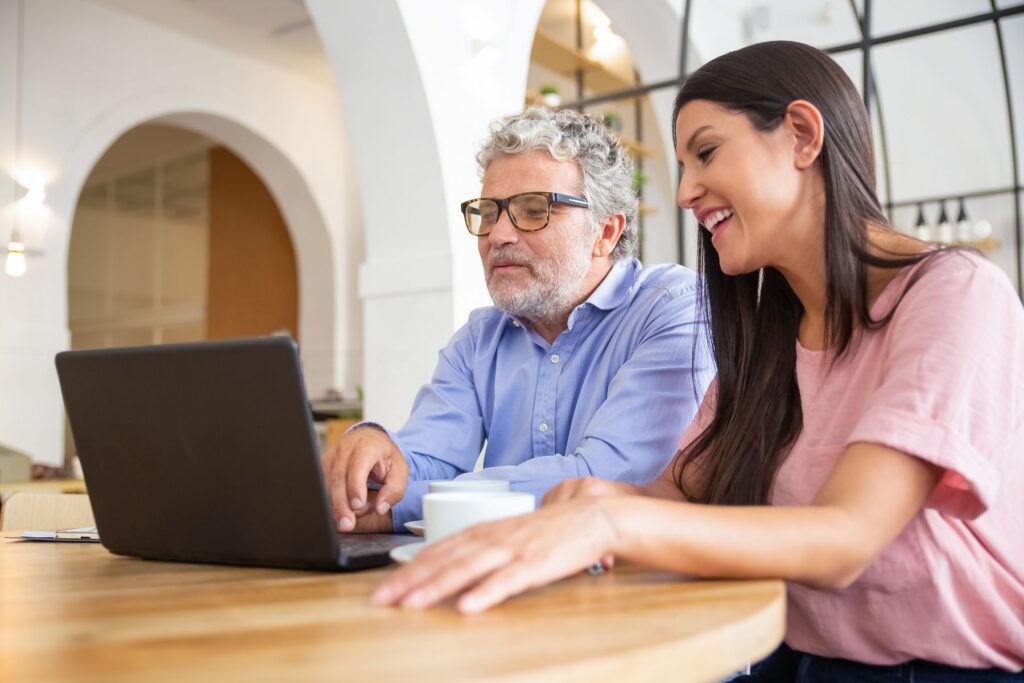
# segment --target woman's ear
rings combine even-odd
[[[824,138],[824,123],[818,108],[806,100],[795,100],[788,105],[785,117],[785,124],[794,137],[795,143],[793,151],[795,167],[800,170],[804,170],[810,167],[820,155]]]

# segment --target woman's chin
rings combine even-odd
[[[721,271],[726,275],[731,276],[736,276],[752,272],[753,269],[746,267],[746,264],[741,263],[724,258],[722,254],[719,254],[720,263],[719,263]]]

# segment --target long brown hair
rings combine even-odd
[[[851,349],[856,328],[876,329],[888,323],[896,307],[878,320],[871,318],[867,291],[869,266],[893,269],[915,264],[938,253],[934,250],[908,255],[870,253],[868,225],[889,228],[875,191],[875,164],[868,114],[853,84],[842,69],[822,51],[796,42],[776,41],[752,45],[714,59],[690,76],[675,99],[673,127],[683,106],[694,100],[710,101],[745,115],[758,132],[771,132],[781,124],[791,101],[805,99],[818,108],[826,125],[819,161],[825,189],[824,252],[826,289],[825,340],[835,362]],[[802,411],[796,376],[796,343],[803,307],[781,273],[772,267],[734,277],[724,274],[708,233],[701,229],[698,240],[698,263],[703,276],[699,299],[712,334],[711,345],[717,365],[717,399],[709,426],[676,457],[675,480],[688,499],[696,502],[739,505],[768,503],[775,475],[802,428]],[[692,470],[699,486],[692,490],[685,485],[683,474]]]

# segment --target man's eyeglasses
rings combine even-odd
[[[557,203],[580,208],[589,208],[588,202],[582,198],[565,194],[550,192],[527,192],[510,196],[504,199],[486,198],[471,199],[461,204],[461,209],[469,232],[475,236],[485,236],[489,234],[498,220],[502,211],[507,211],[511,222],[516,229],[527,232],[534,232],[542,229],[549,224],[552,204]]]

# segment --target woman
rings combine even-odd
[[[1024,680],[1024,643],[1024,507],[1012,492],[1024,490],[1024,311],[1003,273],[972,252],[934,248],[890,229],[875,195],[874,162],[867,114],[846,74],[822,52],[798,43],[776,42],[751,46],[713,60],[688,79],[675,103],[674,132],[681,173],[678,203],[694,211],[700,225],[700,259],[718,374],[673,463],[658,480],[642,488],[590,479],[568,481],[548,493],[543,509],[531,516],[479,526],[424,550],[416,561],[389,576],[374,596],[379,603],[419,608],[460,592],[457,607],[466,613],[485,609],[511,595],[617,556],[642,564],[707,577],[780,577],[788,582],[787,644],[755,669],[754,680],[815,680],[861,680],[873,675],[892,675],[894,680]]]

